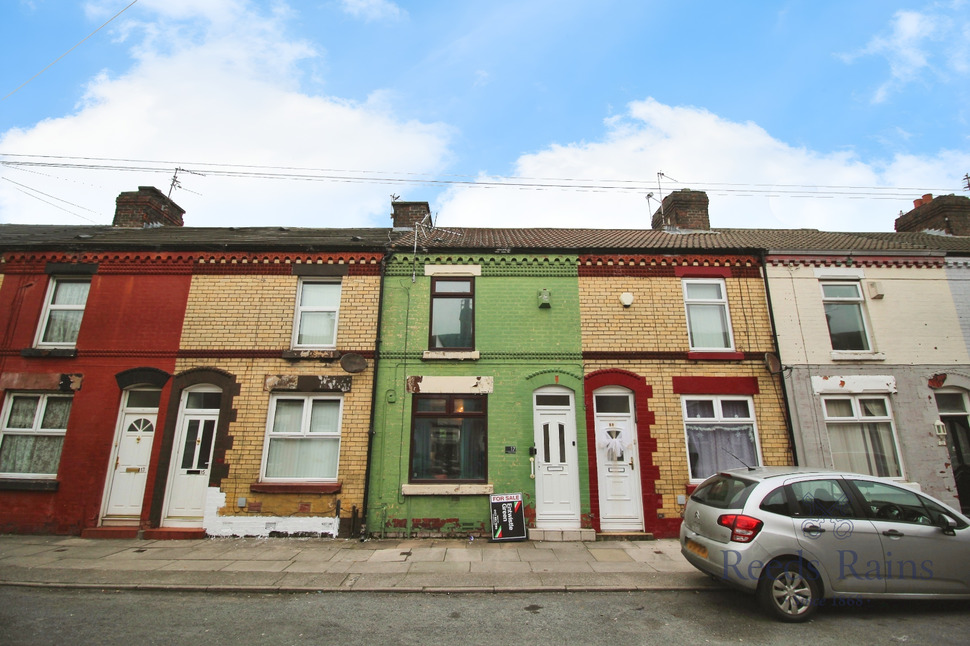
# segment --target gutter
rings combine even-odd
[[[370,418],[366,456],[365,476],[362,501],[361,520],[361,534],[360,538],[364,538],[363,531],[367,523],[367,511],[369,495],[372,463],[372,453],[374,441],[376,434],[375,424],[378,390],[378,368],[380,360],[380,352],[383,314],[384,310],[384,287],[387,261],[392,251],[393,240],[384,250],[380,266],[379,296],[378,303],[378,316],[376,325]]]
[[[775,353],[781,363],[781,355],[773,309],[767,272],[768,263],[766,250],[762,249],[759,253],[762,265],[763,281],[766,295],[771,331],[771,336]],[[798,459],[792,419],[791,407],[784,374],[784,366],[779,376],[785,409],[785,418],[793,461],[797,465]]]

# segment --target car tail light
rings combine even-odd
[[[726,514],[720,516],[717,521],[719,525],[729,528],[732,532],[730,540],[735,542],[744,543],[750,542],[760,531],[763,525],[762,521],[747,515],[737,514]]]

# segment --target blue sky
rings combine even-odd
[[[172,196],[184,209],[190,226],[387,226],[391,196],[430,202],[440,226],[647,227],[658,196],[683,188],[708,191],[714,227],[804,227],[834,230],[892,230],[893,219],[923,193],[966,193],[964,175],[970,171],[970,12],[967,0],[933,2],[792,0],[775,2],[529,1],[476,2],[361,0],[6,0],[0,14],[0,222],[110,224],[117,193],[147,184],[168,192],[176,168],[181,168]]]

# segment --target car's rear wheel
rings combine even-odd
[[[802,622],[812,617],[817,610],[821,600],[821,590],[816,573],[806,564],[800,561],[790,560],[786,561],[774,561],[765,567],[758,589],[758,597],[763,607],[777,619],[788,622]]]

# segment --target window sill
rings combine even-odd
[[[292,349],[282,351],[282,358],[286,360],[334,360],[340,357],[340,352],[334,349]]]
[[[402,484],[402,495],[438,495],[442,496],[465,495],[489,495],[494,493],[494,484]]]
[[[13,478],[5,477],[0,479],[0,490],[7,491],[29,491],[52,492],[58,491],[59,483],[56,479],[28,478]]]
[[[480,357],[480,351],[425,351],[421,359],[428,360],[478,360]]]
[[[75,358],[77,355],[77,348],[25,348],[20,351],[20,355],[25,358]]]
[[[885,353],[880,352],[858,351],[831,351],[831,359],[835,361],[884,361],[886,358]]]
[[[342,484],[338,482],[334,483],[278,483],[258,482],[250,485],[250,492],[257,493],[280,493],[303,494],[328,494],[341,492]]]
[[[712,360],[735,361],[744,359],[744,353],[732,351],[688,351],[688,360]]]

